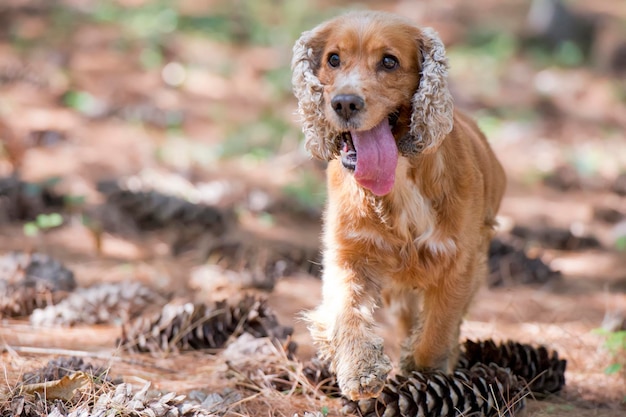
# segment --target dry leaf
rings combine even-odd
[[[85,372],[77,372],[73,374],[66,376],[59,380],[49,381],[42,383],[30,384],[22,386],[21,391],[22,394],[32,394],[39,393],[40,395],[48,400],[53,400],[58,399],[68,401],[74,397],[76,390],[81,388],[91,380]]]

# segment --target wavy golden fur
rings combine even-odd
[[[444,47],[434,29],[423,29],[398,16],[377,12],[356,12],[340,16],[302,34],[295,45],[292,64],[294,92],[298,100],[307,147],[314,157],[328,161],[328,201],[324,219],[323,303],[307,315],[311,331],[323,357],[328,358],[344,395],[352,399],[372,397],[379,393],[392,366],[383,349],[382,340],[375,333],[373,312],[383,300],[397,314],[399,327],[405,339],[400,366],[402,371],[433,368],[451,371],[456,363],[460,322],[486,273],[487,252],[505,185],[504,173],[482,133],[470,118],[454,110],[447,84],[447,63]]]

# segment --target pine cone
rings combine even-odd
[[[504,342],[498,345],[492,340],[474,342],[468,339],[464,344],[459,364],[463,368],[470,368],[479,363],[494,363],[502,367],[510,369],[513,374],[522,378],[527,382],[530,390],[536,395],[543,395],[560,391],[565,384],[565,378],[566,360],[559,359],[557,351],[550,352],[543,346],[536,347],[511,341]]]
[[[440,372],[426,373],[414,372],[408,376],[395,376],[388,381],[378,398],[355,401],[345,401],[344,411],[363,417],[407,417],[411,416],[430,417],[452,417],[463,415],[498,416],[519,410],[525,406],[524,383],[507,370],[494,365],[478,364],[468,370],[457,370],[451,376]]]
[[[539,258],[530,258],[526,253],[522,243],[519,239],[511,238],[494,238],[491,242],[489,250],[489,272],[488,283],[490,287],[507,286],[511,286],[517,284],[524,284],[545,283],[560,276],[559,272],[553,270]]]
[[[42,400],[37,397],[34,401],[22,395],[18,395],[11,398],[9,403],[8,401],[0,403],[0,416],[5,417],[37,417],[48,416],[53,417],[68,416],[69,412],[67,411],[63,401],[59,400],[48,402]]]
[[[38,253],[29,254],[21,252],[12,252],[0,257],[0,317],[12,317],[29,315],[36,308],[57,303],[66,297],[76,287],[73,272],[66,268],[58,261],[44,254]]]
[[[64,197],[55,193],[52,189],[50,182],[30,183],[22,181],[16,176],[0,178],[0,223],[6,223],[14,221],[33,220],[39,214],[46,213],[63,209],[65,205]]]
[[[274,337],[283,339],[292,333],[292,329],[279,324],[274,314],[268,306],[266,300],[246,295],[239,303],[231,305],[225,300],[208,305],[201,303],[195,304],[189,303],[181,304],[171,303],[164,306],[161,312],[151,317],[140,317],[128,327],[124,327],[124,335],[120,342],[127,350],[143,352],[151,352],[222,348],[231,337],[236,337],[245,332],[249,333],[256,337]]]
[[[346,402],[346,411],[362,416],[453,416],[457,410],[465,411],[463,415],[470,415],[474,412],[480,412],[484,415],[499,415],[498,410],[512,412],[522,408],[528,389],[537,397],[560,391],[565,383],[564,376],[566,361],[558,358],[557,352],[550,352],[543,346],[536,347],[512,342],[497,345],[491,340],[477,342],[469,341],[465,342],[457,370],[451,377],[440,373],[413,373],[410,377],[398,376],[389,381],[378,400],[365,400],[358,402]],[[304,373],[312,384],[318,386],[321,391],[330,395],[340,394],[335,377],[329,372],[327,363],[315,359],[304,366]]]
[[[120,283],[108,283],[100,284],[87,288],[80,288],[58,304],[34,310],[30,318],[31,323],[36,326],[51,326],[55,325],[68,326],[79,324],[99,324],[120,322],[124,323],[138,316],[150,306],[166,304],[165,298],[153,290],[137,282],[122,282]]]
[[[73,356],[71,357],[61,357],[50,360],[44,367],[34,371],[25,373],[22,378],[22,383],[27,384],[44,383],[42,382],[59,380],[78,371],[80,371],[92,377],[95,382],[113,382],[109,376],[107,368],[95,366],[89,363],[85,363],[82,358]]]
[[[544,226],[538,227],[527,227],[517,225],[511,230],[511,234],[525,240],[534,242],[545,248],[550,248],[560,250],[579,250],[600,248],[601,244],[596,237],[591,235],[581,236],[574,235],[571,230],[565,228]]]
[[[113,181],[98,183],[98,190],[106,195],[108,204],[117,208],[132,218],[141,230],[152,230],[173,227],[192,228],[198,235],[209,232],[217,236],[224,234],[228,229],[231,218],[231,214],[207,204],[196,204],[179,197],[165,194],[156,190],[146,189],[132,190],[123,185]]]
[[[187,401],[185,395],[177,395],[173,391],[159,396],[149,393],[150,383],[145,384],[139,391],[135,392],[130,384],[122,383],[112,388],[108,385],[94,394],[94,401],[82,401],[78,405],[67,404],[61,401],[54,401],[46,402],[36,397],[35,402],[27,401],[24,396],[17,396],[12,398],[10,403],[0,404],[0,416],[31,417],[49,416],[54,417],[104,417],[112,415],[129,416],[143,416],[166,417],[170,416],[189,417],[216,417],[216,415],[206,410],[200,405]]]
[[[91,409],[86,405],[80,406],[77,415],[85,415],[103,417],[109,414],[111,409],[124,410],[123,414],[134,415],[149,415],[157,417],[175,416],[188,417],[213,417],[214,415],[204,410],[199,406],[190,404],[184,395],[177,396],[176,393],[170,392],[157,397],[149,394],[150,383],[146,383],[139,392],[133,393],[132,385],[124,383],[117,386],[114,391],[109,391],[99,396],[95,404]]]
[[[256,288],[271,291],[278,279],[298,271],[314,274],[319,274],[318,249],[295,246],[291,243],[261,240],[252,236],[242,236],[235,242],[222,241],[213,246],[208,253],[210,264],[216,264],[225,269],[238,272],[242,279],[241,284],[243,288]]]
[[[339,387],[337,383],[335,375],[330,372],[328,363],[316,357],[304,365],[303,372],[304,374],[310,382],[326,395],[337,396],[341,395]]]

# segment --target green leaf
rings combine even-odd
[[[579,66],[583,64],[585,58],[584,53],[578,45],[571,41],[566,41],[561,44],[558,48],[555,55],[557,59],[562,65],[572,67]]]
[[[58,213],[51,213],[49,214],[42,214],[38,215],[35,222],[38,227],[42,229],[47,229],[57,227],[63,224],[63,217]]]
[[[27,236],[32,237],[37,236],[39,232],[39,227],[34,223],[36,222],[28,222],[23,225],[23,233]]]
[[[144,68],[149,69],[153,69],[158,67],[162,65],[164,60],[163,55],[161,51],[156,45],[151,45],[144,48],[141,52],[139,57],[140,61]]]
[[[259,213],[258,218],[259,222],[265,226],[273,226],[277,223],[275,219],[271,214],[266,212],[261,212],[263,213]]]
[[[91,117],[103,114],[106,109],[106,104],[88,92],[80,91],[69,91],[64,95],[63,100],[65,105],[81,113]]]
[[[596,328],[592,330],[592,333],[597,335],[606,336],[610,334],[610,332],[609,331],[605,329],[600,327],[601,328]]]
[[[70,206],[76,207],[84,205],[86,201],[86,197],[83,195],[67,195],[63,198],[65,205]]]
[[[623,366],[622,364],[617,363],[613,363],[606,368],[604,372],[605,374],[610,375],[617,373],[622,370]]]
[[[613,352],[617,352],[620,350],[626,350],[626,331],[616,331],[614,332],[610,332],[607,336],[605,343],[606,348]]]

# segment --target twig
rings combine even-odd
[[[90,357],[100,359],[108,359],[121,360],[121,358],[117,358],[108,353],[101,353],[57,348],[46,348],[30,346],[24,346],[4,345],[1,351],[13,351],[21,353],[36,354],[61,355],[67,356]]]
[[[6,345],[2,347],[2,351],[13,351],[21,353],[40,355],[50,355],[73,356],[85,358],[92,358],[111,361],[127,363],[131,365],[138,365],[147,368],[151,368],[163,372],[173,374],[177,373],[177,371],[172,369],[166,368],[135,359],[115,356],[109,351],[103,352],[92,352],[77,350],[54,348],[46,348],[27,346],[10,346]]]

